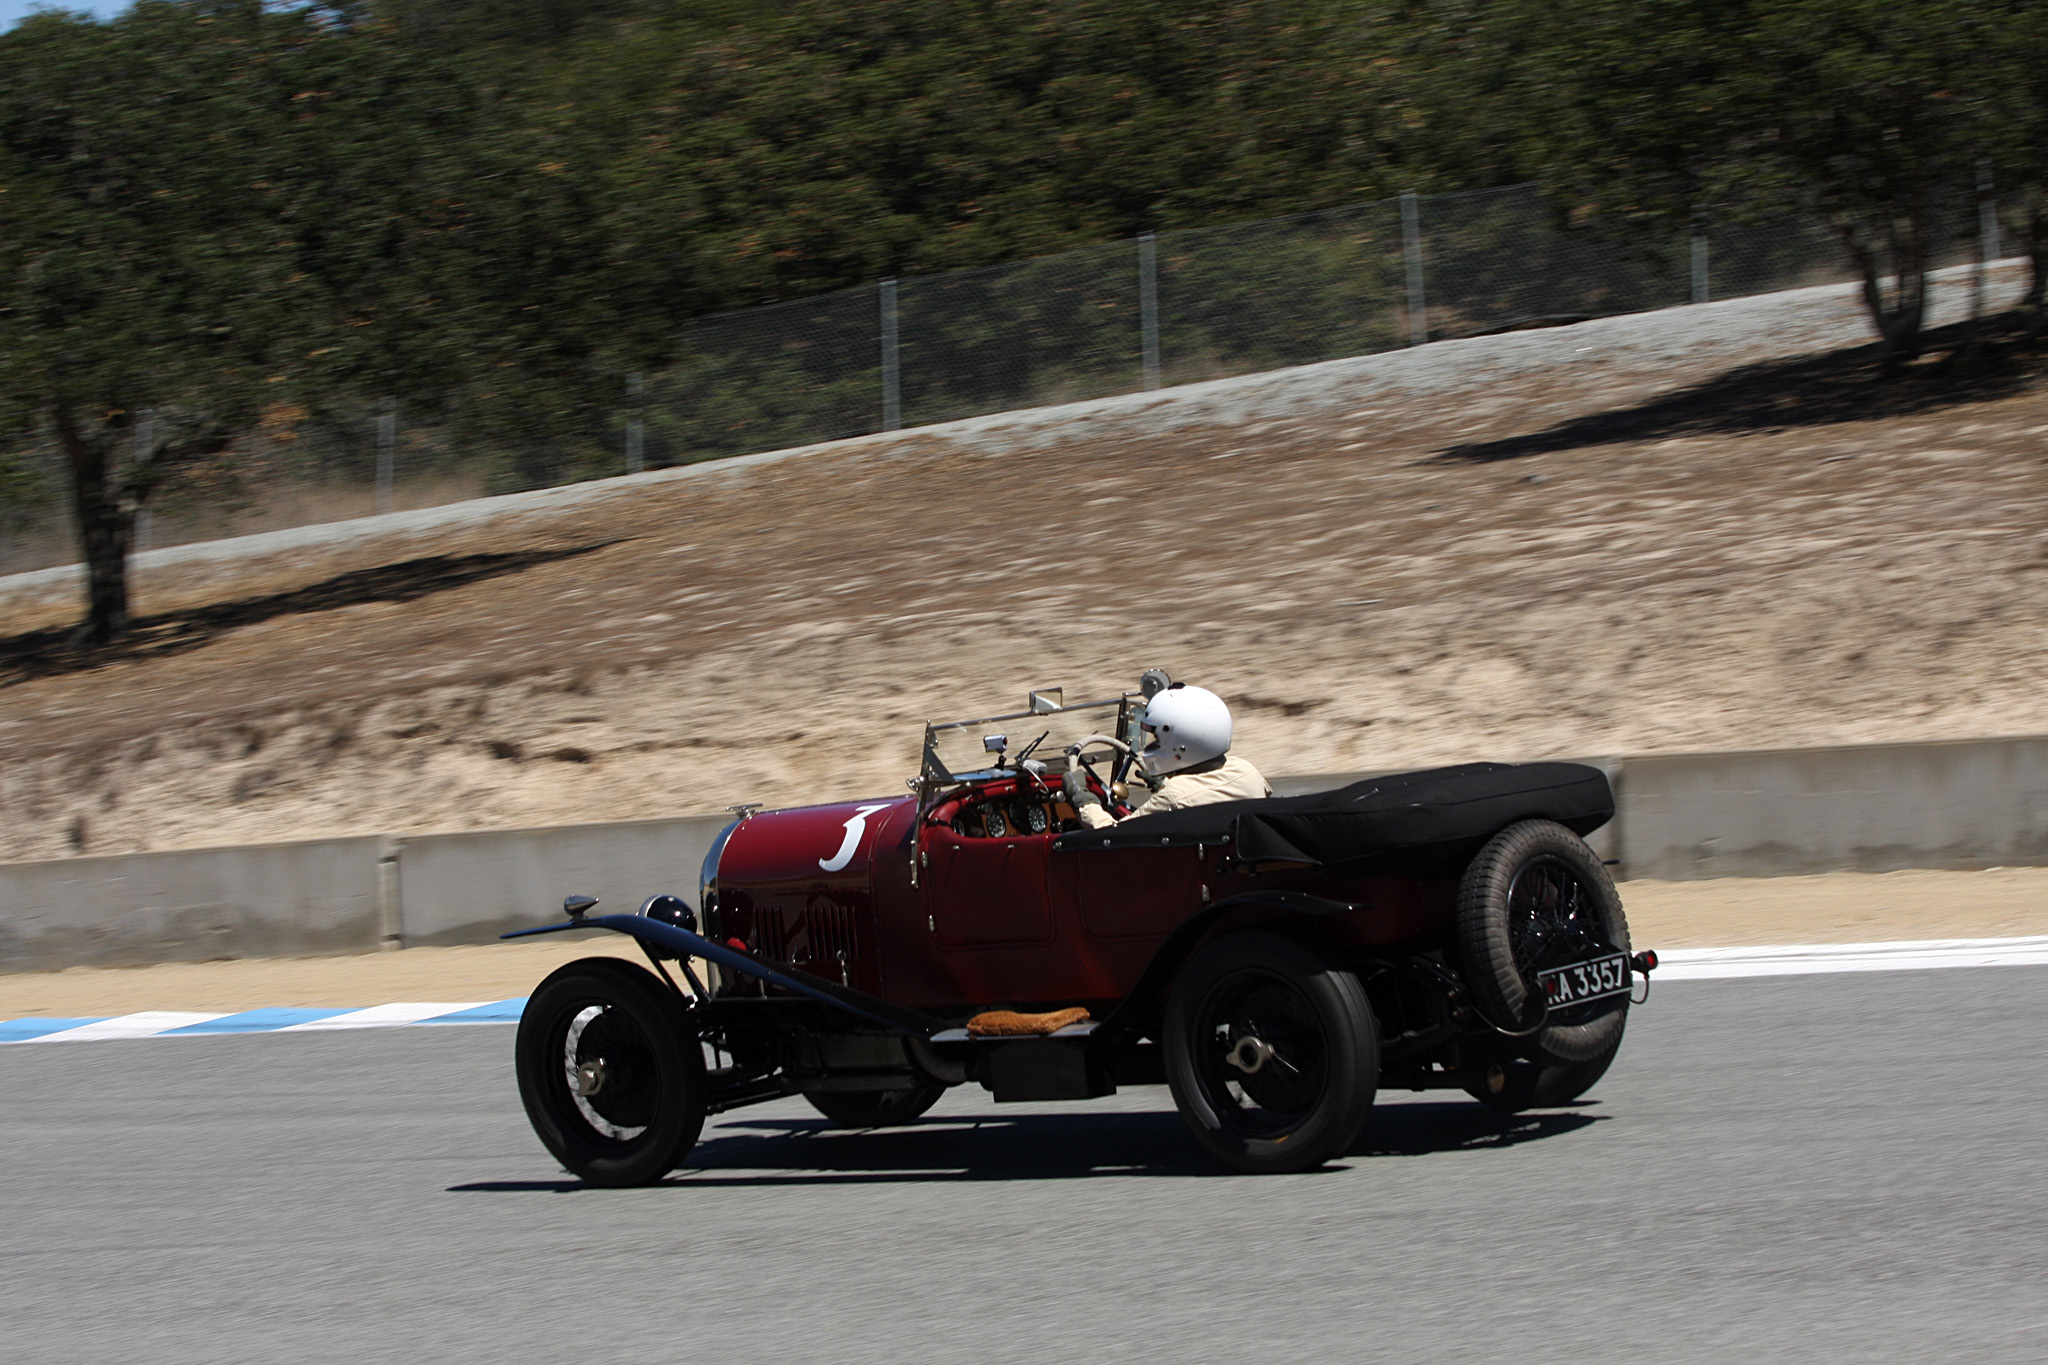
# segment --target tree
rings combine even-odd
[[[634,153],[661,183],[690,184],[702,257],[732,306],[841,288],[892,273],[978,266],[1168,228],[1356,202],[1387,191],[1377,79],[1339,5],[1250,0],[1063,0],[1044,6],[1005,0],[802,0],[784,17],[694,45],[674,59],[666,85],[651,95]]]
[[[1510,65],[1505,97],[1523,159],[1562,195],[1599,217],[1639,224],[1670,224],[1706,211],[1744,218],[1814,213],[1827,221],[1861,280],[1866,308],[1893,361],[1917,354],[1929,264],[1942,245],[1940,207],[1967,199],[1992,136],[1993,98],[2011,35],[1993,6],[1933,0],[1597,0],[1567,7],[1515,0],[1476,8],[1476,22],[1498,35],[1485,53]]]
[[[1969,203],[1979,162],[1993,144],[1992,89],[2006,37],[1997,6],[1957,0],[1794,0],[1759,6],[1749,54],[1730,86],[1740,105],[1751,112],[1736,148],[1748,156],[1750,193],[1768,204],[1817,210],[1830,224],[1861,277],[1864,302],[1894,362],[1917,356],[1925,311],[1926,277],[1933,257],[1943,246],[1941,207]]]
[[[77,536],[88,571],[84,639],[101,642],[124,631],[128,618],[126,563],[136,511],[176,475],[222,453],[253,421],[272,391],[273,365],[307,299],[276,204],[282,194],[271,154],[276,115],[291,101],[293,45],[318,39],[304,18],[266,15],[254,2],[177,6],[146,2],[108,26],[54,14],[32,17],[0,42],[0,380],[9,411],[52,432],[66,464]]]
[[[2017,236],[2033,267],[2026,300],[2030,309],[2029,336],[2038,338],[2048,324],[2048,11],[2037,5],[2021,4],[2010,8],[2001,19],[2002,68],[1991,85],[1997,99],[1995,161],[1997,191],[2007,228]]]
[[[127,628],[127,558],[137,512],[178,482],[204,476],[270,413],[350,395],[437,399],[473,386],[503,357],[504,319],[530,301],[532,279],[517,272],[511,250],[549,239],[531,223],[519,244],[481,228],[503,205],[477,203],[547,178],[512,140],[500,165],[478,159],[498,121],[458,65],[357,5],[270,11],[256,0],[146,1],[109,25],[41,15],[0,41],[0,324],[5,336],[0,388],[10,426],[48,431],[64,455],[75,529],[87,568],[86,641],[106,641]]]

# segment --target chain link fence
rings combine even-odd
[[[186,486],[154,508],[137,536],[141,548],[291,526],[782,448],[1032,406],[1101,397],[1394,349],[1407,345],[1849,280],[1853,276],[1835,236],[1815,221],[1701,225],[1666,237],[1622,236],[1561,220],[1557,207],[1531,186],[1394,200],[1237,225],[1177,231],[1001,266],[885,281],[802,300],[699,318],[684,328],[679,362],[661,372],[618,377],[615,403],[507,412],[520,395],[465,394],[391,413],[375,398],[342,396],[316,410],[281,411],[202,483]],[[44,449],[0,465],[0,573],[74,561],[56,455]],[[1937,220],[1937,267],[1975,259],[1987,219],[1966,193]]]

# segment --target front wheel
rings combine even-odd
[[[590,958],[569,963],[548,976],[527,1000],[514,1048],[521,1099],[537,1136],[563,1166],[592,1185],[617,1187],[651,1183],[671,1171],[695,1144],[704,1122],[707,1084],[701,1047],[679,1003],[649,972],[617,958]]]
[[[1358,977],[1297,942],[1265,932],[1227,934],[1206,946],[1183,969],[1166,1006],[1164,1038],[1167,1077],[1181,1116],[1204,1146],[1224,1163],[1247,1173],[1293,1172],[1313,1168],[1348,1149],[1368,1119],[1377,1081],[1378,1047],[1375,1020]]]

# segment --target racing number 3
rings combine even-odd
[[[868,817],[874,813],[887,809],[887,803],[859,806],[855,815],[845,822],[845,837],[837,852],[830,859],[819,859],[818,866],[825,872],[837,872],[849,865],[864,833]]]

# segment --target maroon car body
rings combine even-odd
[[[1325,920],[1321,930],[1331,944],[1363,948],[1413,942],[1448,924],[1456,901],[1457,878],[1371,877],[1296,870],[1257,874],[1234,864],[1229,845],[1122,848],[1109,855],[1062,840],[1060,830],[989,837],[960,833],[953,824],[976,804],[1010,804],[1023,784],[1010,777],[981,784],[940,802],[925,814],[915,879],[912,864],[919,802],[910,797],[751,813],[728,832],[712,880],[718,934],[761,956],[807,969],[912,1008],[950,1017],[991,1008],[1035,1009],[1082,1005],[1101,1016],[1129,994],[1168,937],[1206,904],[1262,892],[1294,889],[1354,906]],[[1262,918],[1248,905],[1240,919]]]
[[[1372,779],[1332,792],[1139,816],[1102,831],[1082,827],[1061,786],[1070,770],[1113,805],[1132,776],[1140,699],[1129,695],[1069,709],[1035,693],[1031,712],[926,727],[923,762],[908,794],[782,810],[742,807],[706,857],[696,910],[676,896],[655,896],[635,915],[588,916],[588,898],[571,898],[571,920],[522,934],[597,927],[632,934],[648,952],[651,973],[611,959],[571,963],[530,997],[519,1041],[521,1096],[545,1145],[587,1180],[621,1184],[660,1177],[689,1149],[706,1114],[799,1092],[831,1120],[863,1126],[912,1121],[950,1085],[979,1084],[998,1102],[1097,1097],[1126,1085],[1167,1082],[1197,1138],[1224,1162],[1245,1171],[1302,1169],[1344,1149],[1364,1123],[1377,1085],[1462,1089],[1504,1109],[1563,1102],[1596,1082],[1618,1047],[1632,987],[1655,957],[1632,952],[1614,884],[1582,839],[1613,810],[1605,775],[1581,765],[1473,765]],[[1086,734],[1045,761],[1032,758],[1052,729],[1011,758],[1006,735],[983,736],[988,766],[955,773],[938,751],[967,732],[1010,721],[1111,719],[1110,732]],[[1045,1033],[986,1032],[977,1016],[1080,1010],[1089,1018]]]

